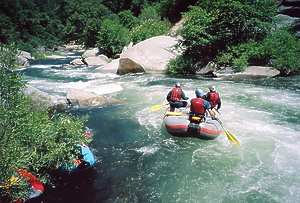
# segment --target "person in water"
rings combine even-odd
[[[189,99],[185,94],[181,88],[181,87],[180,83],[176,83],[174,88],[169,92],[166,98],[170,105],[170,111],[175,111],[175,108],[186,107],[188,103],[185,101],[181,101],[183,100],[187,100]]]
[[[216,108],[217,112],[221,107],[221,100],[220,96],[216,91],[216,90],[215,86],[208,87],[209,91],[204,97],[206,101],[208,101],[211,107],[211,109],[212,109]]]
[[[215,113],[211,110],[211,106],[209,102],[203,99],[203,91],[200,89],[196,89],[195,93],[197,97],[191,100],[190,111],[190,117],[197,116],[201,118],[203,118],[205,115],[206,111],[208,111],[212,118],[217,118]]]

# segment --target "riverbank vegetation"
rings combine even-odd
[[[63,163],[72,163],[77,158],[74,152],[76,144],[81,143],[88,143],[92,140],[84,138],[84,122],[88,119],[83,117],[81,118],[66,114],[56,114],[49,116],[48,108],[33,108],[34,102],[32,99],[23,93],[26,83],[22,80],[22,76],[14,68],[16,49],[12,47],[7,47],[0,50],[0,131],[0,202],[11,202],[26,196],[27,188],[26,179],[20,179],[16,182],[10,177],[18,177],[11,168],[24,169],[35,175],[44,184],[51,183],[51,178],[48,172],[58,169],[59,165]]]
[[[201,1],[195,6],[191,7],[190,11],[185,13],[184,16],[187,20],[183,29],[181,29],[180,34],[183,38],[180,43],[185,48],[183,56],[173,60],[169,65],[167,72],[172,73],[180,73],[185,74],[190,73],[194,73],[200,68],[206,65],[210,62],[213,62],[220,67],[233,67],[236,72],[244,71],[247,66],[254,65],[269,66],[280,70],[282,75],[300,71],[300,62],[299,58],[300,44],[299,40],[294,36],[292,31],[285,27],[279,28],[275,26],[276,2],[272,0],[254,1],[241,0],[239,1],[230,1],[222,0],[213,3],[210,1]]]
[[[293,35],[293,31],[285,27],[278,28],[275,24],[276,6],[277,0],[270,0],[252,1],[246,0],[232,1],[224,0],[218,1],[176,0],[145,0],[141,1],[93,0],[42,0],[38,1],[32,0],[25,1],[21,0],[7,0],[2,3],[1,10],[2,20],[0,24],[2,31],[0,35],[0,42],[6,44],[17,42],[21,50],[32,52],[39,47],[53,47],[67,43],[73,42],[84,45],[86,48],[98,46],[103,53],[110,57],[120,53],[131,41],[135,44],[150,37],[167,34],[172,26],[182,18],[186,19],[183,27],[178,33],[183,37],[179,44],[185,48],[182,56],[170,62],[166,72],[173,74],[193,74],[209,62],[213,62],[220,67],[232,66],[236,71],[243,71],[248,65],[261,65],[274,67],[284,74],[299,72],[300,63],[299,59],[300,41]]]

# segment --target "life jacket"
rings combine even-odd
[[[182,92],[181,88],[173,88],[171,92],[170,100],[173,101],[177,101],[177,102],[181,101],[181,96],[182,98],[181,90]]]
[[[205,114],[206,109],[204,108],[204,104],[205,100],[201,98],[194,98],[196,99],[192,99],[190,109],[191,113],[198,114],[196,115],[201,115]]]
[[[218,102],[219,98],[219,94],[214,92],[209,92],[208,95],[209,93],[209,98],[208,102],[209,102],[212,108],[215,108]]]

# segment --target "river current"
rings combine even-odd
[[[89,115],[89,120],[85,125],[93,134],[94,141],[90,144],[94,152],[97,162],[95,167],[80,176],[70,177],[69,180],[46,187],[46,192],[38,199],[46,203],[97,203],[101,202],[112,203],[136,203],[149,202],[168,203],[173,202],[184,203],[232,203],[239,202],[289,203],[300,202],[300,176],[298,172],[300,165],[300,110],[298,106],[300,99],[300,77],[252,79],[244,80],[224,80],[213,78],[205,78],[197,76],[181,77],[170,76],[162,73],[151,73],[121,76],[114,74],[94,72],[95,67],[62,66],[69,62],[77,56],[71,56],[63,60],[53,59],[32,61],[29,69],[24,70],[24,79],[31,85],[42,91],[49,93],[55,100],[65,99],[68,91],[72,88],[85,90],[106,97],[121,100],[122,102],[103,106],[78,108],[74,107],[68,111],[75,115]],[[152,106],[166,103],[166,96],[176,82],[180,82],[185,93],[188,97],[193,98],[195,89],[200,88],[207,92],[209,86],[215,85],[222,100],[222,106],[219,117],[227,131],[233,134],[240,142],[239,146],[233,145],[227,138],[224,132],[216,140],[202,140],[194,138],[177,138],[166,133],[162,124],[165,107],[155,111],[151,111]]]

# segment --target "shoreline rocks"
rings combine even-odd
[[[227,68],[216,71],[214,73],[215,76],[222,79],[229,79],[227,80],[236,79],[251,79],[264,78],[275,77],[280,75],[280,71],[277,70],[273,68],[261,66],[248,66],[244,72],[234,73],[234,72],[231,68]]]

